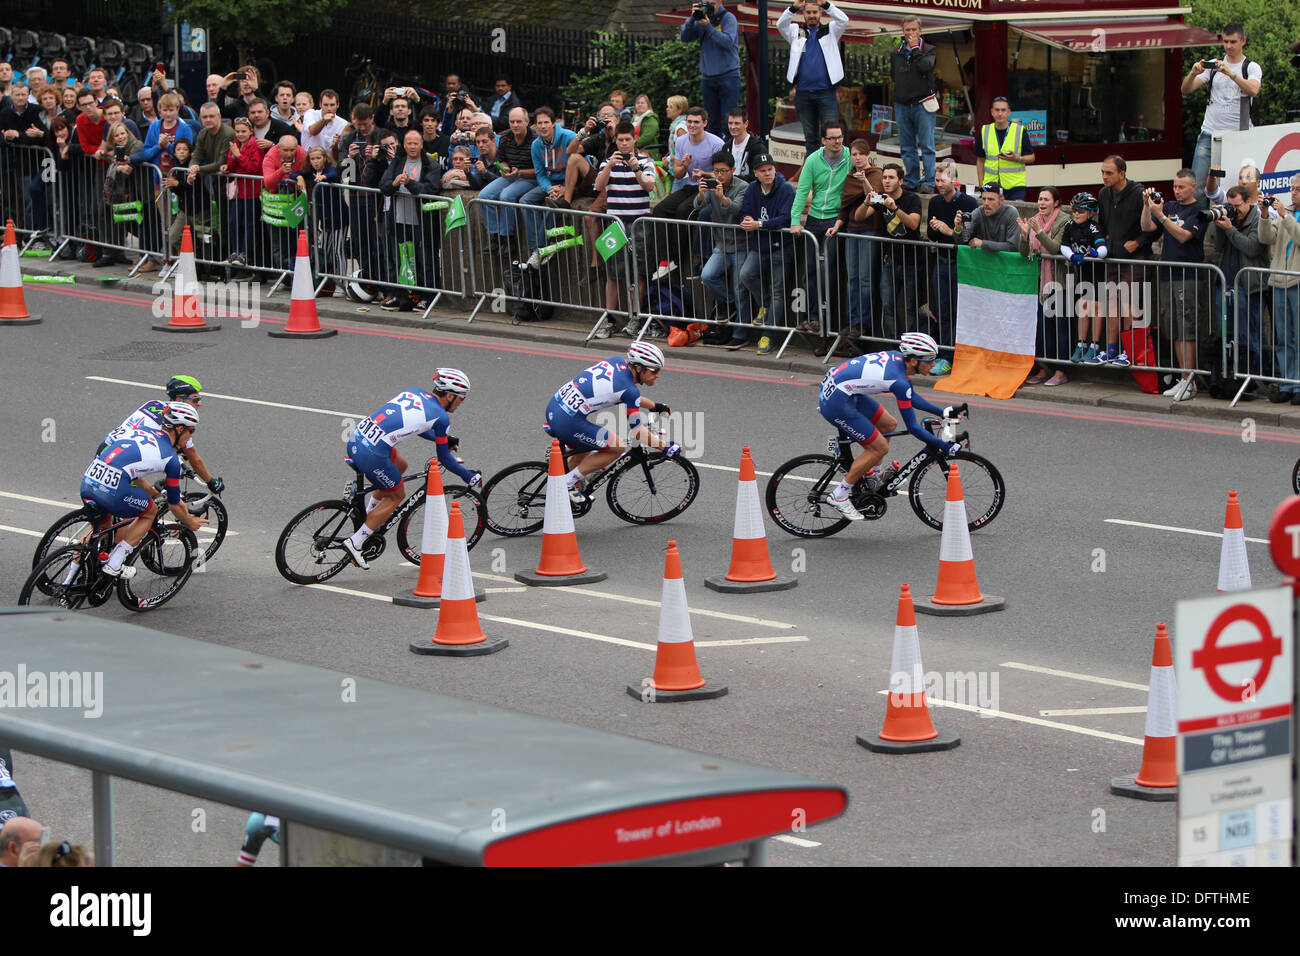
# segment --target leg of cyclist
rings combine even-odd
[[[866,395],[850,397],[837,392],[820,402],[821,414],[850,438],[860,443],[864,449],[854,461],[846,475],[831,493],[829,500],[848,520],[862,520],[862,516],[852,504],[850,498],[853,485],[883,458],[889,447],[888,440],[880,429],[892,430],[897,422],[873,399]]]
[[[152,497],[147,497],[145,491],[149,486],[142,478],[128,486],[111,501],[101,500],[97,494],[94,498],[112,517],[129,518],[134,515],[135,519],[117,533],[117,541],[103,570],[111,576],[116,577],[122,574],[123,563],[148,532],[157,514],[157,507]],[[86,487],[83,483],[83,498],[87,497]]]
[[[394,447],[390,449],[389,458],[370,454],[351,442],[348,453],[355,463],[376,485],[367,504],[367,515],[362,525],[344,544],[354,563],[363,570],[369,570],[368,564],[361,553],[369,537],[385,523],[405,497],[405,490],[402,478],[407,463]]]

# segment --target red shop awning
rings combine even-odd
[[[855,9],[845,9],[851,18],[844,37],[846,42],[868,42],[878,37],[896,37],[902,35],[901,14],[865,14]],[[927,14],[923,21],[923,35],[928,36],[953,30],[969,30],[972,23],[968,20],[938,18]],[[740,29],[752,33],[758,29],[758,9],[756,4],[744,3],[728,7],[737,18]],[[681,24],[691,16],[691,6],[687,4],[679,8],[655,14],[658,20],[666,23]],[[769,9],[769,31],[776,35],[775,23],[787,6],[779,0],[774,0]]]
[[[1075,52],[1102,52],[1215,45],[1220,42],[1214,33],[1185,24],[1176,16],[1138,18],[1047,21],[1013,21],[1009,26],[1031,38],[1058,48]]]

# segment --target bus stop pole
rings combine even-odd
[[[114,839],[112,776],[100,771],[92,771],[93,823],[95,866],[100,867],[114,867],[113,849]]]
[[[769,866],[769,841],[766,839],[760,839],[750,844],[750,853],[745,865],[747,867],[765,867]]]

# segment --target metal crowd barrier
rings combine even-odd
[[[1234,405],[1253,380],[1272,383],[1290,393],[1300,388],[1300,367],[1297,363],[1297,340],[1300,336],[1300,272],[1273,270],[1257,266],[1239,269],[1231,286],[1226,312],[1232,331],[1231,339],[1225,334],[1225,349],[1232,352],[1232,375],[1242,381],[1233,400]],[[1279,241],[1287,242],[1285,235]]]
[[[80,243],[93,247],[99,257],[108,255],[110,259],[135,260],[129,274],[135,275],[147,258],[165,259],[163,220],[156,203],[161,176],[160,168],[153,164],[133,164],[112,186],[106,182],[111,163],[77,153],[71,156],[57,178],[62,184],[55,257],[70,243]]]
[[[955,263],[942,255],[952,248],[929,241],[891,239],[873,234],[841,232],[824,244],[827,250],[822,299],[826,334],[833,339],[823,361],[828,363],[844,339],[874,342],[893,348],[902,332],[913,330],[929,331],[943,348],[954,347],[955,298],[939,291],[955,285]],[[948,269],[935,280],[935,269]]]
[[[38,236],[53,235],[59,219],[62,204],[59,190],[57,162],[52,151],[42,145],[19,144],[0,147],[0,222],[10,219],[14,220],[16,233],[25,240],[21,251],[26,251]]]

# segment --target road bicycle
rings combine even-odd
[[[141,612],[159,607],[177,595],[192,575],[198,550],[197,539],[191,531],[179,525],[162,523],[161,512],[139,544],[125,560],[123,566],[135,568],[134,576],[113,577],[103,571],[114,544],[117,532],[134,521],[134,517],[117,520],[71,545],[60,548],[44,558],[29,575],[20,592],[17,604],[72,610],[103,605],[115,591],[120,603],[130,610]],[[96,507],[91,518],[100,524],[110,516]]]
[[[580,517],[592,510],[595,490],[607,482],[606,501],[616,517],[633,524],[650,525],[670,520],[685,511],[696,498],[699,488],[699,473],[695,466],[680,454],[671,458],[638,444],[627,449],[622,456],[585,478],[581,486],[587,495],[581,505],[570,502],[575,517]],[[542,529],[544,522],[549,462],[544,460],[515,463],[496,474],[485,486],[483,495],[487,529],[495,534],[510,537],[530,534]],[[585,449],[561,443],[565,471],[570,470],[570,456]]]
[[[851,501],[867,520],[881,519],[887,510],[887,499],[901,493],[905,484],[912,509],[927,526],[942,531],[950,462],[958,462],[969,528],[973,531],[989,525],[1000,512],[1005,501],[1005,485],[998,469],[988,460],[969,451],[969,433],[956,434],[956,427],[968,409],[965,404],[953,408],[956,417],[923,420],[923,427],[947,443],[962,443],[966,449],[951,457],[927,444],[882,485],[873,477],[862,478],[851,490]],[[841,431],[827,443],[830,454],[799,455],[780,466],[768,481],[765,497],[767,511],[782,530],[799,537],[818,538],[831,536],[851,524],[827,499],[852,464],[854,442]],[[887,434],[889,438],[909,434],[904,430]]]
[[[1294,494],[1300,495],[1300,459],[1298,459],[1293,468],[1291,479],[1291,486]]]
[[[280,574],[292,583],[302,585],[325,582],[340,572],[353,561],[342,543],[362,525],[366,515],[366,497],[378,487],[367,483],[367,477],[349,458],[345,458],[354,475],[345,486],[342,497],[321,501],[306,507],[291,519],[282,531],[275,549],[275,562]],[[421,479],[418,488],[401,502],[390,517],[367,540],[362,553],[367,562],[373,561],[385,551],[387,534],[395,528],[398,547],[405,559],[418,566],[420,561],[427,479],[427,464],[424,472],[404,475],[404,483]],[[443,484],[449,510],[452,502],[459,503],[465,527],[467,548],[472,549],[484,531],[484,511],[482,495],[464,485]]]
[[[199,481],[192,469],[187,466],[182,471],[182,499],[193,516],[209,518],[209,524],[203,527],[212,532],[212,539],[203,538],[200,565],[211,561],[224,541],[229,526],[229,513],[221,499],[208,490],[191,489],[190,481]],[[59,517],[42,536],[33,556],[32,567],[36,567],[55,549],[84,541],[93,529],[95,516],[103,512],[95,505],[85,505]],[[165,494],[157,497],[161,521],[168,525]]]

